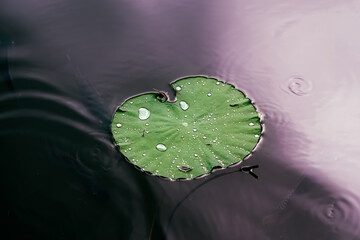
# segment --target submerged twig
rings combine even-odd
[[[253,169],[258,168],[259,168],[259,165],[255,165],[251,166],[247,166],[241,167],[240,171],[241,169],[241,171],[249,173],[250,175],[257,179],[258,179],[258,177],[253,171]]]

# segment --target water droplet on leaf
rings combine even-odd
[[[189,105],[184,101],[180,101],[180,103],[179,103],[182,110],[184,110],[184,111],[188,109],[189,107]]]
[[[156,147],[156,149],[162,152],[166,151],[167,149],[167,147],[163,144],[157,144]]]
[[[150,116],[150,111],[148,109],[144,108],[140,108],[139,111],[139,119],[141,120],[145,120],[149,118]]]

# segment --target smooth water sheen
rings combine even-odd
[[[360,190],[359,186],[360,154],[360,94],[360,1],[339,1],[262,0],[256,1],[231,0],[127,1],[104,0],[100,1],[19,1],[3,0],[0,4],[0,175],[2,195],[1,214],[3,239],[224,239],[358,240],[360,235]],[[240,165],[224,170],[216,170],[210,175],[195,181],[173,182],[149,175],[134,168],[115,147],[111,133],[110,126],[115,109],[130,96],[155,89],[168,92],[172,101],[182,88],[172,90],[168,82],[191,75],[203,75],[215,77],[234,85],[249,97],[263,117],[264,131],[256,151]],[[240,167],[256,165],[257,180]],[[200,135],[197,140],[215,144],[219,139],[204,139]],[[192,134],[195,128],[192,123],[183,122]],[[186,166],[178,165],[180,171],[190,171]],[[209,92],[209,102],[213,99]]]

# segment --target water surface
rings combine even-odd
[[[360,116],[360,69],[360,31],[360,3],[356,1],[244,1],[196,1],[182,0],[174,2],[156,0],[140,1],[13,1],[5,0],[0,3],[0,105],[1,183],[2,197],[1,218],[6,221],[2,234],[33,239],[289,239],[359,239],[360,191],[358,185]],[[157,88],[171,93],[169,82],[189,75],[205,75],[229,82],[245,92],[264,116],[265,132],[255,153],[240,166],[217,172],[200,180],[184,182],[172,182],[144,174],[128,163],[115,147],[110,130],[110,125],[115,108],[128,97]],[[241,166],[260,164],[256,170],[259,180],[239,170]]]

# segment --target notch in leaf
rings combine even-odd
[[[154,88],[154,90],[158,92],[157,96],[156,97],[159,101],[163,102],[167,102],[168,98],[165,92],[159,90]]]

